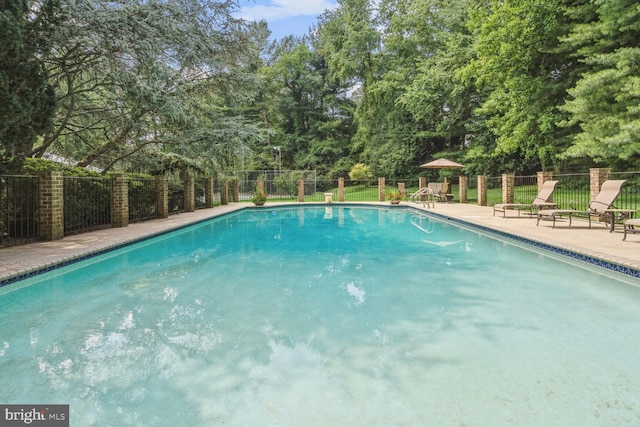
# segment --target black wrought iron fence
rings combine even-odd
[[[29,241],[39,238],[38,219],[38,183],[39,178],[34,176],[6,176],[0,176],[0,246],[8,246],[20,244]]]
[[[590,199],[590,177],[587,172],[582,174],[560,174],[554,175],[552,179],[558,181],[553,194],[553,202],[563,209],[570,209],[587,210]]]
[[[325,201],[324,193],[331,193],[333,202],[338,200],[338,180],[324,179],[316,179],[313,184],[308,185],[305,181],[305,200],[307,201],[320,202]]]
[[[64,234],[66,235],[98,229],[110,227],[111,223],[111,183],[109,177],[75,177],[63,176],[64,194]]]
[[[502,177],[487,177],[487,205],[492,206],[502,202]]]
[[[181,180],[169,179],[168,184],[168,215],[176,214],[180,213],[184,211],[184,188]]]
[[[207,180],[201,179],[194,181],[194,205],[195,209],[202,209],[206,207],[206,192]]]
[[[130,178],[128,181],[128,193],[129,215],[129,221],[133,222],[146,220],[158,217],[157,204],[157,196],[155,180],[153,179]]]
[[[214,190],[213,199],[214,205],[217,205],[221,203],[222,199],[222,194],[224,187],[223,182],[219,180],[215,179],[214,182]]]
[[[238,182],[238,191],[239,201],[243,201],[250,200],[253,196],[257,190],[257,180],[243,180]],[[270,194],[268,190],[265,189],[266,194],[270,195],[273,199],[273,193]]]
[[[467,181],[467,202],[470,203],[477,203],[478,199],[477,182],[477,178],[473,177],[469,177]]]
[[[614,203],[615,207],[621,209],[627,209],[636,210],[640,209],[640,172],[615,172],[610,174],[610,179],[625,179],[626,181],[621,190],[620,194]],[[638,213],[636,216],[640,216]]]
[[[344,187],[344,194],[345,202],[377,201],[379,200],[379,194],[378,179],[372,179],[370,180],[345,180]]]
[[[401,187],[404,186],[405,192],[405,196],[409,196],[413,193],[419,190],[419,179],[411,179],[395,178],[385,179],[385,193],[387,194],[393,190],[401,191]]]
[[[527,203],[531,203],[538,193],[537,182],[537,176],[514,176],[514,202],[526,204]]]

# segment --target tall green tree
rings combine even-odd
[[[593,2],[595,9],[595,19],[576,25],[564,42],[585,65],[587,69],[569,92],[571,96],[563,108],[572,115],[565,123],[569,125],[578,125],[580,129],[566,155],[570,157],[588,157],[599,163],[622,168],[629,167],[640,168],[640,6],[636,0],[598,0]]]
[[[57,24],[59,19],[59,6],[57,0],[32,1],[26,0],[1,0],[0,6],[0,173],[9,170],[19,168],[24,158],[29,155],[38,137],[51,128],[55,105],[55,98],[47,70],[41,60],[42,56],[48,54],[53,26]]]
[[[475,38],[474,47],[476,58],[465,68],[464,76],[476,79],[479,89],[488,95],[476,113],[485,117],[487,125],[496,138],[496,155],[511,154],[522,160],[511,171],[522,172],[556,168],[558,155],[564,151],[569,144],[568,131],[557,124],[568,116],[559,109],[566,96],[566,89],[571,86],[575,74],[571,72],[576,62],[559,49],[559,39],[569,31],[566,1],[548,0],[475,0],[472,4],[469,24]]]
[[[420,124],[421,149],[418,153],[422,161],[430,159],[435,155],[442,155],[462,161],[470,168],[485,161],[478,148],[484,147],[486,129],[481,127],[479,118],[474,114],[474,110],[479,107],[481,98],[476,89],[474,79],[463,79],[458,76],[459,72],[473,58],[472,37],[467,27],[470,0],[418,0],[410,3],[410,8],[406,18],[407,24],[415,38],[419,42],[416,63],[415,74],[410,74],[405,92],[399,97],[397,102],[410,112],[414,120]]]
[[[337,10],[325,14],[320,18],[319,35],[321,50],[329,66],[331,75],[343,82],[352,86],[357,105],[355,117],[357,129],[352,145],[352,152],[357,159],[371,165],[374,173],[395,176],[406,175],[408,167],[415,170],[415,157],[420,145],[416,124],[409,113],[396,101],[414,74],[417,49],[414,40],[402,37],[407,28],[402,25],[402,20],[407,17],[407,8],[410,2],[402,0],[387,0],[380,2],[368,0],[342,0]]]
[[[271,131],[269,144],[265,147],[274,158],[278,156],[285,168],[296,169],[315,169],[322,175],[334,175],[339,172],[332,168],[349,154],[349,145],[353,130],[353,102],[345,96],[346,88],[330,77],[324,57],[312,47],[312,41],[308,38],[296,39],[288,38],[281,41],[273,50],[274,55],[268,65],[261,69],[261,74],[268,90],[269,110],[263,113],[270,118],[268,125]],[[263,166],[275,166],[272,162]]]
[[[250,94],[255,88],[254,75],[246,69],[259,52],[253,37],[260,30],[232,17],[234,3],[216,0],[116,1],[89,0],[81,2],[66,1],[65,8],[70,17],[57,31],[54,38],[55,48],[45,59],[51,74],[59,106],[52,131],[47,133],[32,154],[37,156],[51,150],[76,160],[80,166],[93,165],[106,170],[116,167],[130,167],[133,162],[142,170],[161,169],[168,152],[196,159],[223,159],[239,144],[247,144],[261,132],[237,113],[236,106],[250,98]]]

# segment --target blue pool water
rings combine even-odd
[[[640,290],[632,280],[573,266],[556,256],[526,250],[406,209],[343,207],[249,209],[146,241],[0,289],[0,403],[69,403],[72,426],[632,426],[640,424]]]

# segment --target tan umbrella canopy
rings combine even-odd
[[[421,168],[448,169],[446,168],[464,168],[465,166],[461,164],[454,162],[444,158],[440,158],[424,164],[420,165]]]

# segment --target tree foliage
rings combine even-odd
[[[232,17],[231,3],[224,1],[171,0],[146,2],[92,0],[78,3],[67,0],[64,6],[71,18],[57,28],[54,39],[55,48],[44,57],[56,92],[58,107],[53,129],[45,135],[41,145],[34,150],[33,155],[40,155],[50,150],[77,160],[80,166],[94,165],[107,170],[118,166],[157,169],[165,163],[163,153],[171,152],[205,160],[212,158],[224,161],[225,155],[260,135],[256,128],[234,110],[248,99],[247,93],[255,90],[254,76],[244,69],[257,52],[252,40],[252,28]]]
[[[53,90],[49,82],[47,70],[41,60],[41,56],[50,49],[50,37],[54,27],[59,21],[59,6],[56,0],[46,0],[39,2],[24,0],[3,0],[0,4],[0,77],[0,174],[5,170],[14,170],[20,166],[25,156],[29,154],[38,137],[51,128],[51,120],[54,113],[55,99]]]
[[[563,108],[571,115],[566,124],[578,124],[581,130],[574,137],[574,144],[566,153],[567,157],[589,157],[601,163],[612,162],[620,167],[639,166],[638,160],[640,152],[640,8],[637,1],[630,0],[595,1],[597,20],[576,25],[565,39],[566,43],[575,49],[575,55],[586,64],[587,70],[569,91],[569,96]]]
[[[277,156],[292,169],[313,169],[318,171],[321,176],[339,176],[341,172],[333,167],[339,160],[349,156],[350,140],[353,133],[352,111],[354,107],[353,101],[346,96],[347,88],[329,76],[329,71],[324,57],[314,50],[304,40],[286,39],[271,47],[271,65],[261,68],[259,73],[265,83],[260,93],[263,122],[270,131],[269,141],[261,149],[267,152],[267,160],[261,166],[274,168]]]
[[[409,177],[424,173],[417,165],[441,155],[467,164],[467,173],[531,173],[540,169],[562,171],[596,165],[624,168],[640,167],[640,90],[640,10],[636,0],[338,0],[338,8],[325,12],[305,37],[288,37],[271,43],[266,22],[250,23],[233,18],[236,1],[221,0],[83,1],[45,0],[41,3],[7,0],[2,8],[0,90],[0,122],[1,162],[53,153],[75,160],[78,164],[137,171],[209,171],[235,168],[317,170],[321,177],[344,177],[358,164],[367,164],[373,175]]]

